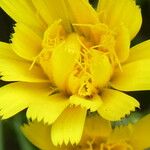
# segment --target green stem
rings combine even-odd
[[[21,149],[22,150],[36,150],[27,140],[23,135],[20,128],[22,124],[22,116],[20,116],[22,115],[18,116],[13,120],[14,130],[15,130],[18,142]]]
[[[0,150],[4,150],[4,146],[3,137],[3,127],[1,121],[0,124]]]

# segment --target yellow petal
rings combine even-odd
[[[131,111],[135,111],[135,108],[140,106],[137,100],[132,97],[129,96],[121,92],[114,90],[109,89],[105,89],[102,93],[101,97],[103,101],[103,103],[98,110],[98,113],[104,118],[111,121],[115,121],[120,120],[120,119],[125,117],[125,115],[129,115]]]
[[[102,103],[102,101],[100,97],[99,95],[98,97],[98,95],[90,99],[83,98],[75,95],[74,95],[70,97],[69,100],[70,103],[76,105],[77,106],[81,106],[83,108],[90,109],[91,112],[95,111],[99,108]]]
[[[16,83],[12,83],[7,85],[0,88],[0,115],[4,117],[1,118],[6,119],[14,115],[19,112],[28,107],[29,103],[29,101],[33,101],[39,97],[40,93],[42,96],[43,92],[42,94],[43,90],[45,93],[44,88],[48,89],[47,88],[47,85],[43,84],[33,84],[17,82]],[[36,104],[36,100],[35,101]]]
[[[15,54],[11,48],[11,45],[9,43],[1,42],[0,43],[0,58],[8,58],[12,59],[10,58],[19,59],[19,57]],[[21,60],[21,59],[20,58],[20,60]]]
[[[0,104],[0,110],[1,108],[0,113],[1,119],[7,119],[13,116],[19,112],[20,112],[26,108],[28,107],[27,102],[23,100],[20,98],[21,99],[15,98],[17,97],[11,98],[8,94],[8,97],[4,96],[3,92],[6,92],[6,86],[5,89],[0,89],[0,95],[1,93],[0,99],[1,97]],[[11,92],[10,90],[9,92]],[[15,90],[14,92],[16,92]]]
[[[116,53],[120,62],[124,62],[128,57],[129,55],[130,41],[130,37],[128,29],[123,25],[120,25],[117,30],[116,41],[116,45],[115,47]]]
[[[90,138],[94,139],[101,138],[103,139],[104,138],[108,138],[112,130],[111,125],[112,124],[108,121],[104,119],[98,115],[90,115],[92,116],[88,116],[86,119],[85,123],[84,130],[81,142],[84,142],[88,140],[86,139],[92,139]]]
[[[18,81],[35,82],[48,82],[47,78],[40,67],[38,65],[34,65],[34,66],[31,70],[29,69],[31,65],[30,63],[22,59],[15,54],[12,50],[9,44],[5,44],[1,42],[0,45],[0,69],[1,79],[5,81]]]
[[[127,63],[135,61],[142,59],[150,59],[150,40],[146,40],[148,41],[145,41],[135,46],[130,49],[130,53],[129,57],[127,61]]]
[[[33,3],[36,8],[36,11],[41,15],[45,22],[49,25],[52,23],[56,20],[61,19],[63,24],[65,28],[68,32],[72,31],[71,26],[70,19],[69,21],[69,16],[66,5],[65,4],[65,0],[41,0],[43,1],[39,0],[32,0]]]
[[[31,84],[27,84],[16,82],[17,83],[12,83],[7,85],[0,88],[0,116],[2,116],[2,119],[6,119],[14,115],[19,112],[28,107],[28,99],[32,99],[30,98],[33,97],[33,93],[31,92],[35,92],[35,90],[31,91],[33,87],[27,86],[25,85],[29,85]]]
[[[54,146],[51,141],[50,132],[50,126],[47,125],[42,123],[43,122],[31,122],[27,125],[26,123],[25,125],[21,127],[22,131],[24,134],[29,140],[29,141],[39,148],[45,150],[59,150],[59,148],[55,147]]]
[[[30,64],[24,61],[18,61],[14,59],[4,59],[0,58],[0,69],[1,73],[0,73],[2,77],[1,78],[2,80],[7,81],[17,81],[34,82],[48,82],[48,80],[44,74],[43,73],[41,68],[37,65],[36,65],[31,69],[33,70],[29,70]]]
[[[33,99],[29,105],[29,107],[27,111],[27,118],[31,118],[33,120],[37,120],[39,122],[43,120],[44,122],[45,123],[52,124],[61,114],[68,105],[68,101],[67,100],[63,95],[59,94],[56,94],[52,95],[46,95],[42,97],[39,98],[41,99],[35,99],[35,100]]]
[[[147,115],[138,121],[134,126],[133,134],[132,134],[131,138],[131,142],[134,148],[134,149],[138,150],[142,150],[147,148],[150,147],[150,116],[149,114]]]
[[[42,48],[41,45],[42,41],[41,37],[40,37],[28,27],[21,23],[17,23],[15,29],[15,33],[13,34],[12,43],[12,48],[15,53],[21,57],[28,60],[32,60],[33,61],[35,57],[39,54]]]
[[[141,26],[142,20],[141,12],[139,7],[137,6],[136,5],[136,1],[134,0],[115,0],[99,0],[98,8],[98,12],[103,15],[100,15],[100,20],[108,25],[113,29],[114,29],[119,25],[123,23],[128,29],[130,33],[130,39],[133,39],[138,32]]]
[[[51,17],[53,17],[51,11],[52,10],[48,8],[51,6],[48,6],[52,4],[49,4],[48,4],[48,0],[44,0],[40,1],[42,0],[38,0],[34,1],[36,0],[31,0],[33,4],[36,9],[36,10],[47,24],[49,25],[50,24],[54,21],[54,18]],[[50,3],[50,0],[49,2]]]
[[[6,119],[14,115],[20,111],[28,107],[27,113],[27,117],[32,119],[33,120],[37,119],[39,121],[43,120],[46,123],[50,123],[54,122],[57,118],[67,106],[68,104],[66,100],[62,95],[58,94],[57,94],[50,96],[50,93],[53,92],[49,84],[29,83],[16,82],[2,87],[0,89],[0,115],[3,115],[3,119]]]
[[[0,3],[0,5],[5,12],[17,22],[21,22],[30,27],[32,27],[33,30],[39,33],[39,32],[44,31],[45,27],[45,24],[44,23],[37,14],[33,5],[31,1],[29,0],[23,0],[25,1],[19,0],[14,0],[13,2],[10,0],[1,0]]]
[[[59,88],[64,90],[65,88],[67,79],[69,75],[73,70],[74,69],[74,65],[76,64],[78,59],[80,55],[80,49],[81,47],[76,34],[71,34],[67,39],[55,48],[54,49],[51,58],[51,63],[52,76],[50,72],[47,74],[54,77],[53,78],[53,79],[55,83]]]
[[[109,137],[107,141],[109,143],[118,143],[124,141],[129,141],[130,140],[130,136],[131,136],[133,130],[133,126],[130,124],[126,126],[119,126],[115,127],[115,128]]]
[[[68,8],[68,12],[70,16],[71,20],[71,22],[72,22],[74,26],[72,27],[76,27],[77,31],[78,29],[81,35],[81,31],[85,36],[89,36],[90,34],[90,32],[89,27],[84,26],[84,24],[86,25],[99,23],[99,19],[97,14],[96,12],[88,2],[84,0],[75,0],[77,1],[72,0],[68,0],[66,1],[66,5]]]
[[[149,69],[150,63],[150,59],[146,59],[144,60],[134,61],[130,63],[126,64],[122,66],[122,73],[118,68],[115,72],[111,81],[111,86],[119,90],[128,91],[148,90],[150,90],[150,67]]]
[[[96,12],[89,3],[86,2],[88,1],[82,0],[75,0],[77,1],[71,0],[67,0],[66,4],[69,10],[70,14],[72,18],[73,23],[86,24],[95,24],[99,22],[99,20]]]
[[[82,134],[85,121],[86,113],[86,109],[84,109],[80,107],[68,107],[62,114],[55,122],[52,126],[51,135],[52,141],[54,145],[62,145],[64,142],[67,145],[70,141],[71,143],[72,144],[78,144],[80,142]]]

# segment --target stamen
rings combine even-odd
[[[54,39],[50,38],[52,39],[46,38],[47,39],[43,40],[43,44],[42,44],[44,48],[53,48],[57,43],[57,38],[52,38]]]
[[[92,27],[94,25],[90,24],[82,24],[74,23],[71,25],[75,26],[86,27]]]
[[[50,50],[48,49],[42,49],[40,53],[34,58],[29,68],[29,70],[33,70],[32,69],[37,62],[40,57],[42,57],[42,56],[45,52],[49,52],[50,54]],[[48,59],[47,57],[46,61]]]
[[[29,69],[29,71],[31,71],[35,64],[38,58],[38,56],[36,56],[33,60],[33,61],[30,66]]]
[[[80,65],[78,66],[82,68],[81,69],[83,72],[85,68],[84,67],[80,61],[75,62],[78,64],[76,65]]]
[[[84,49],[88,51],[88,49],[82,41],[81,42],[80,36],[77,36],[77,38],[79,42]]]
[[[30,72],[31,71],[38,59],[41,55],[42,54],[44,49],[33,59],[33,60],[29,68]]]
[[[49,96],[54,94],[58,92],[59,90],[59,89],[55,87],[51,87],[51,91],[49,92]]]
[[[117,64],[121,72],[123,72],[123,70],[121,64],[115,51],[112,52],[115,58]]]
[[[89,145],[89,150],[94,150],[93,147],[94,139],[91,141],[88,140],[87,143],[88,147]]]
[[[103,47],[102,44],[100,44],[98,45],[92,46],[91,49],[95,49],[98,48]]]

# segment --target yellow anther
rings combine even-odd
[[[87,141],[88,146],[89,146],[88,150],[94,150],[93,147],[94,140],[90,141]]]
[[[88,51],[88,49],[82,41],[81,42],[80,36],[77,36],[77,38],[80,44],[84,49]]]

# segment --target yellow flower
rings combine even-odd
[[[103,119],[97,116],[87,117],[85,124],[85,126],[82,138],[79,144],[77,145],[73,145],[73,146],[69,144],[68,145],[62,144],[64,145],[55,147],[52,143],[50,135],[50,126],[42,124],[41,122],[30,122],[29,125],[23,125],[25,126],[21,128],[25,136],[35,145],[41,149],[46,150],[143,150],[149,147],[150,147],[150,129],[149,131],[150,123],[150,115],[147,115],[134,124],[129,124],[125,126],[119,126],[112,129],[110,122]]]
[[[0,0],[0,5],[16,22],[13,35],[10,44],[0,42],[0,65],[1,79],[5,81],[11,81],[15,82],[2,87],[0,90],[0,113],[2,119],[6,119],[27,108],[27,118],[39,121],[43,120],[45,123],[52,124],[52,138],[55,145],[64,142],[78,143],[80,141],[86,116],[87,110],[92,112],[96,111],[104,118],[108,120],[118,120],[126,116],[137,107],[139,107],[139,103],[133,98],[120,91],[125,91],[150,90],[150,71],[149,67],[150,63],[150,41],[144,42],[130,49],[130,42],[140,29],[142,19],[140,9],[136,5],[134,0],[100,0],[98,4],[97,9],[93,9],[87,0],[12,0]]]

